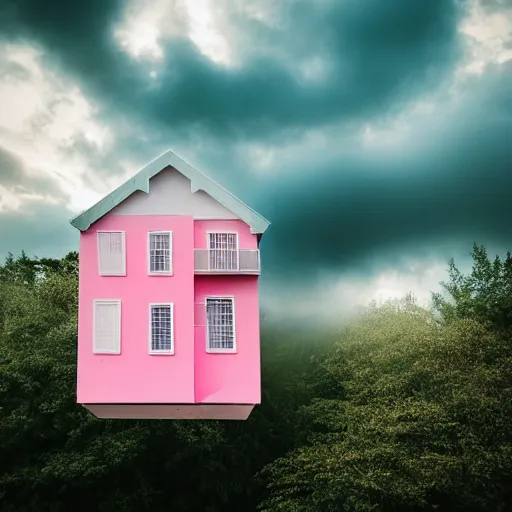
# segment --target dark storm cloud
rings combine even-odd
[[[0,146],[0,185],[2,185],[13,193],[19,192],[39,194],[47,194],[51,196],[62,195],[57,186],[53,181],[43,176],[38,177],[28,176],[25,167],[19,158]]]
[[[315,171],[297,168],[293,174],[287,173],[285,178],[276,177],[273,186],[266,182],[265,189],[254,193],[254,198],[261,210],[273,223],[262,243],[267,271],[287,277],[300,274],[305,279],[318,277],[317,270],[328,273],[368,268],[369,262],[398,263],[402,254],[421,257],[435,245],[443,258],[451,257],[440,249],[445,244],[450,252],[462,243],[468,252],[473,242],[488,243],[506,250],[512,248],[512,202],[510,195],[512,188],[512,68],[506,65],[488,70],[484,77],[471,79],[459,93],[462,99],[457,109],[438,107],[439,118],[435,118],[422,127],[414,127],[402,146],[378,160],[379,153],[367,153],[361,148],[354,157],[336,158],[329,163],[319,157]],[[408,151],[408,145],[414,145],[414,151]]]
[[[453,0],[430,0],[426,3],[407,0],[349,0],[319,4],[303,1],[285,3],[285,30],[271,29],[253,21],[237,20],[241,30],[252,34],[252,45],[258,46],[258,37],[265,37],[264,45],[275,51],[262,54],[252,51],[239,70],[230,70],[219,67],[201,55],[189,41],[178,40],[168,41],[165,50],[166,59],[159,69],[157,81],[150,83],[148,66],[133,61],[120,51],[112,36],[112,26],[121,16],[121,2],[96,0],[85,2],[19,0],[2,9],[12,36],[34,39],[50,51],[51,59],[60,63],[65,71],[79,77],[86,90],[124,111],[178,131],[197,124],[208,127],[218,136],[227,133],[268,138],[274,129],[306,126],[331,121],[341,117],[358,117],[387,111],[406,100],[415,93],[438,84],[459,54],[456,25],[460,13]],[[326,81],[309,83],[299,79],[277,56],[284,53],[290,65],[300,57],[318,56],[331,66]]]
[[[76,77],[87,94],[108,106],[104,119],[112,120],[111,113],[120,112],[149,135],[112,152],[112,161],[79,138],[69,150],[88,153],[94,172],[116,172],[115,158],[141,152],[154,159],[153,148],[162,146],[169,135],[175,139],[192,127],[218,143],[216,150],[191,148],[181,156],[222,176],[222,183],[273,222],[262,243],[265,279],[300,277],[302,284],[323,274],[331,276],[362,268],[368,273],[369,262],[400,264],[401,254],[423,255],[433,247],[441,253],[443,244],[452,247],[460,243],[469,249],[473,240],[510,247],[512,209],[510,195],[512,188],[512,91],[510,70],[504,66],[486,70],[483,76],[472,78],[460,92],[462,98],[455,109],[442,97],[431,120],[425,116],[401,145],[386,153],[360,146],[344,131],[329,150],[298,151],[291,164],[276,160],[271,173],[257,177],[250,174],[252,164],[236,154],[233,143],[246,138],[279,146],[308,127],[329,130],[333,124],[360,127],[361,123],[391,118],[424,92],[442,91],[461,54],[461,40],[456,28],[465,3],[448,0],[348,0],[318,3],[301,1],[286,3],[284,29],[274,29],[244,18],[231,20],[255,47],[238,70],[221,68],[199,54],[190,42],[175,40],[165,42],[165,57],[155,82],[149,79],[150,65],[132,60],[113,42],[112,25],[120,19],[123,2],[94,0],[87,2],[42,2],[38,0],[18,0],[0,9],[12,40],[33,40],[47,49],[48,66],[59,66],[67,74]],[[52,229],[71,244],[66,215],[54,213],[41,224],[18,217],[26,230],[42,230],[37,242],[43,247]],[[290,67],[302,59],[320,56],[328,64],[325,82],[300,79]],[[496,10],[499,1],[484,0],[489,12]],[[20,242],[10,236],[4,246],[18,247]]]
[[[0,183],[2,184],[11,183],[18,180],[19,176],[22,172],[22,163],[13,155],[9,152],[1,148],[0,149]]]

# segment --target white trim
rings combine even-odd
[[[113,354],[117,355],[121,353],[121,329],[122,321],[121,323],[122,313],[122,303],[121,299],[93,299],[93,330],[92,334],[93,354]],[[96,341],[95,337],[96,333],[96,304],[115,304],[119,306],[118,331],[117,349],[112,351],[104,350],[98,350],[96,347]]]
[[[236,214],[232,214],[235,216],[230,218],[215,216],[200,216],[194,215],[194,220],[198,220],[205,221],[205,220],[210,221],[226,221],[241,220]]]
[[[234,270],[238,272],[240,267],[239,260],[240,255],[239,246],[239,235],[238,231],[228,230],[216,230],[212,231],[206,231],[206,239],[208,254],[208,271],[213,271],[210,267],[210,250],[213,250],[210,246],[210,234],[236,234],[236,246],[237,268],[235,269],[214,269],[214,271],[218,270],[219,271],[225,271]]]
[[[211,233],[215,233],[230,234],[237,234],[238,236],[238,231],[236,230],[220,230],[216,229],[218,230],[210,230],[206,231],[207,236],[208,235]],[[220,221],[223,219],[216,219]]]
[[[121,230],[97,230],[96,233],[97,257],[97,267],[99,276],[126,276],[126,261],[127,257],[126,252],[126,235],[125,231]],[[104,233],[120,233],[122,238],[122,252],[123,256],[122,261],[122,271],[115,273],[110,273],[102,272],[101,256],[100,249],[100,234]]]
[[[149,276],[173,276],[173,232],[166,230],[152,230],[147,232],[147,246],[146,250],[147,264],[147,272]],[[159,234],[169,234],[169,271],[151,271],[151,252],[150,254],[151,247],[150,242],[150,238],[152,234],[158,235]]]
[[[174,337],[174,303],[150,303],[148,309],[148,354],[153,355],[174,355],[174,348],[175,344]],[[171,350],[152,350],[152,308],[161,306],[170,306],[171,335]]]
[[[235,296],[213,296],[209,295],[204,297],[206,336],[206,352],[212,354],[232,354],[237,353],[237,344],[236,321],[235,300]],[[208,299],[226,299],[231,300],[232,305],[233,317],[233,349],[217,348],[210,348],[209,343],[209,325],[207,311]]]

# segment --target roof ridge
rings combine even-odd
[[[268,220],[243,201],[236,196],[230,191],[217,181],[196,168],[190,162],[173,150],[170,149],[165,153],[170,152],[177,156],[177,157],[181,159],[191,167],[195,169],[202,174],[214,184],[218,187],[222,189],[228,194],[241,203],[247,208],[260,217],[268,222]]]
[[[141,168],[138,172],[100,200],[88,209],[83,211],[69,222],[80,231],[85,231],[92,224],[108,213],[127,198],[134,192],[138,190],[149,193],[149,180],[158,174],[168,166],[174,166],[178,172],[190,180],[192,186],[198,190],[202,190],[239,217],[250,226],[252,232],[261,234],[271,225],[269,221],[237,197],[222,185],[199,170],[184,158],[171,149],[167,150]],[[162,159],[161,166],[155,173],[152,167]],[[203,179],[205,180],[202,186],[196,182]],[[189,169],[180,169],[181,164],[185,165]],[[140,181],[145,178],[144,186]],[[179,162],[172,162],[175,158]]]

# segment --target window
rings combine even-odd
[[[120,354],[121,350],[121,300],[115,299],[108,300],[102,299],[96,299],[93,304],[93,352],[97,354]]]
[[[210,270],[238,270],[238,237],[237,233],[208,233],[208,238],[209,260]]]
[[[150,319],[149,354],[168,354],[172,355],[174,351],[173,320],[173,303],[169,304],[150,304]]]
[[[207,333],[207,352],[235,352],[236,348],[234,310],[234,298],[211,297],[206,299]]]
[[[109,232],[98,231],[97,235],[98,249],[98,259],[99,275],[104,276],[126,276],[126,254],[125,233],[121,231]]]
[[[155,231],[148,234],[149,258],[149,274],[154,275],[168,275],[172,274],[172,232]]]

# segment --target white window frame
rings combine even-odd
[[[173,231],[168,231],[157,230],[153,231],[148,231],[147,236],[147,269],[148,275],[153,276],[168,276],[173,275]],[[151,271],[151,235],[162,235],[167,233],[169,236],[169,271]]]
[[[214,231],[206,231],[206,241],[208,253],[208,270],[214,272],[218,271],[219,272],[238,272],[240,267],[239,256],[240,258],[239,241],[239,233],[236,231],[216,230]],[[236,269],[211,269],[210,250],[221,250],[210,247],[210,235],[221,235],[226,233],[227,235],[234,234],[236,237]]]
[[[122,338],[121,334],[122,316],[122,303],[121,299],[93,299],[93,330],[92,334],[93,348],[93,354],[112,354],[117,355],[121,354],[121,346]],[[118,334],[117,349],[113,350],[104,350],[96,348],[96,304],[115,304],[119,306],[119,317]]]
[[[119,230],[98,230],[96,233],[97,250],[98,272],[99,276],[126,276],[126,261],[127,257],[126,250],[126,236],[125,231]],[[119,272],[115,272],[111,273],[102,271],[102,263],[100,245],[100,235],[105,233],[112,234],[116,233],[120,233],[122,241],[122,252],[123,256],[122,263],[122,268]]]
[[[174,339],[174,303],[150,303],[148,311],[149,312],[148,321],[148,353],[151,355],[174,355],[175,340]],[[170,318],[171,342],[171,346],[170,350],[154,350],[152,347],[152,313],[153,307],[170,307]]]
[[[224,354],[230,354],[238,352],[237,351],[236,318],[235,304],[235,300],[234,296],[205,296],[204,302],[205,306],[206,342],[206,353],[217,354],[217,353]],[[226,300],[230,300],[232,305],[233,327],[233,348],[210,348],[210,335],[209,331],[208,310],[208,300],[220,300],[218,299]]]

